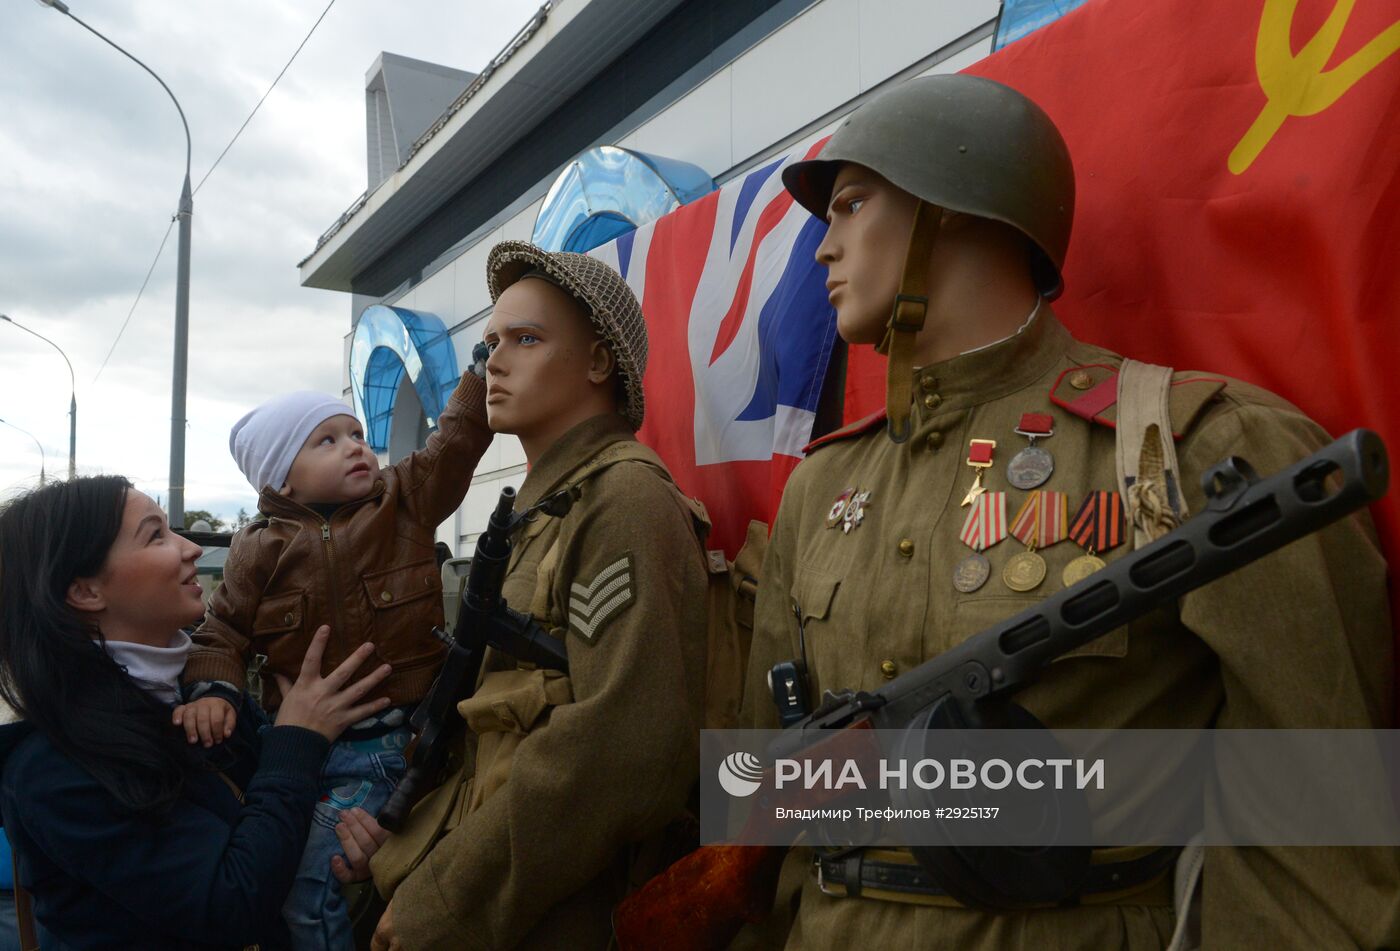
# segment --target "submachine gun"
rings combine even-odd
[[[1206,584],[1382,498],[1388,482],[1387,450],[1375,432],[1357,429],[1283,471],[1261,481],[1245,461],[1233,456],[1203,474],[1207,508],[1169,533],[1030,608],[983,631],[873,691],[828,693],[815,711],[787,728],[768,750],[772,759],[858,749],[868,729],[903,731],[898,754],[916,759],[938,729],[994,728],[1044,729],[1034,716],[1010,699],[1055,659],[1147,613],[1156,606]],[[787,847],[719,845],[693,851],[624,900],[614,912],[614,928],[623,950],[725,948],[746,921],[760,921],[772,907],[778,875]],[[1087,847],[1047,846],[1038,851],[965,845],[942,839],[942,845],[910,848],[916,860],[949,895],[970,906],[1000,910],[1022,908],[1059,890],[1070,899],[1089,863]],[[749,818],[749,829],[773,822],[777,791],[763,790]]]
[[[399,831],[412,808],[439,780],[451,751],[459,745],[463,722],[456,712],[458,702],[474,694],[486,648],[491,647],[538,667],[568,672],[567,647],[527,615],[510,608],[501,594],[512,550],[512,535],[518,527],[541,514],[563,516],[574,500],[568,489],[551,496],[522,514],[513,513],[516,491],[509,486],[503,489],[484,533],[479,537],[451,635],[435,627],[432,634],[448,646],[448,654],[432,688],[410,718],[414,735],[409,769],[378,816],[379,823],[389,831]]]

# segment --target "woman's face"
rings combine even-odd
[[[164,512],[146,495],[133,489],[127,492],[121,527],[97,576],[76,581],[69,601],[78,609],[95,614],[100,629],[107,640],[135,642],[166,648],[179,628],[198,622],[204,611],[201,586],[197,583],[195,561],[202,553],[202,548],[170,531]]]

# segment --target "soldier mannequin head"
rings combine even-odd
[[[1037,296],[1058,296],[1073,212],[1074,179],[1067,148],[1048,115],[1010,87],[973,76],[942,75],[913,79],[867,103],[848,116],[815,158],[792,164],[782,172],[786,189],[808,210],[831,225],[815,257],[829,268],[829,290],[844,340],[872,344],[888,356],[886,407],[889,436],[899,443],[908,437],[911,368],[944,360],[1011,335],[1034,310]]]
[[[518,436],[531,464],[562,435],[587,418],[619,410],[614,375],[617,365],[613,352],[573,297],[549,281],[539,277],[525,277],[506,289],[499,297],[482,339],[491,350],[487,364],[487,415],[491,430]]]
[[[524,242],[508,241],[495,245],[487,259],[488,288],[495,306],[482,337],[490,352],[486,364],[488,422],[493,431],[519,436],[529,462],[533,465],[561,436],[588,419],[616,412],[635,430],[641,426],[645,409],[641,383],[647,360],[647,333],[638,302],[621,275],[604,263],[583,254],[547,251]]]
[[[916,336],[913,365],[929,365],[1013,334],[1023,324],[1039,296],[1029,267],[1026,238],[1009,225],[985,218],[944,210],[937,240],[925,262],[929,302],[923,329]],[[837,330],[847,343],[880,344],[899,286],[918,198],[863,165],[844,161],[836,173],[827,218],[830,228],[816,252],[817,260],[828,268],[829,299],[837,312]]]

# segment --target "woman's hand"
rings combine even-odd
[[[345,854],[332,856],[331,869],[335,878],[343,884],[361,881],[370,876],[369,861],[388,837],[388,831],[382,828],[374,817],[360,808],[352,808],[342,813],[335,830]]]
[[[346,686],[351,676],[374,652],[373,644],[365,642],[325,678],[320,676],[323,654],[329,635],[329,627],[323,624],[316,632],[303,660],[298,678],[294,684],[282,675],[275,675],[283,699],[275,721],[277,725],[299,726],[316,731],[333,743],[346,727],[388,706],[389,699],[383,696],[367,702],[360,701],[390,674],[392,668],[385,664],[352,685]]]
[[[210,696],[176,707],[172,715],[174,725],[183,727],[189,743],[202,742],[206,748],[224,740],[232,735],[237,718],[237,712],[231,703],[223,697]]]

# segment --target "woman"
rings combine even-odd
[[[190,641],[180,628],[196,623],[204,610],[194,567],[201,548],[171,532],[159,507],[122,477],[101,475],[50,485],[13,500],[0,513],[0,695],[23,719],[0,729],[0,811],[17,856],[20,883],[32,893],[44,948],[280,948],[288,945],[280,910],[300,858],[316,796],[318,770],[330,743],[346,726],[382,708],[387,699],[363,700],[390,672],[386,665],[345,686],[373,649],[366,644],[325,678],[319,675],[327,628],[319,630],[295,684],[281,681],[285,699],[273,727],[245,709],[235,736],[211,750],[187,744],[175,689]]]

